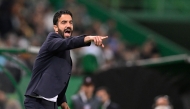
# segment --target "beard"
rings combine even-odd
[[[67,28],[63,30],[62,30],[58,28],[58,34],[59,34],[64,38],[68,38],[72,36],[72,34],[73,30],[69,27]]]

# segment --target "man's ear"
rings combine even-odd
[[[56,25],[53,26],[55,32],[58,32],[58,26]]]

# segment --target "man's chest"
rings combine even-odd
[[[72,67],[72,61],[70,55],[70,51],[68,49],[67,51],[59,52],[60,53],[55,53],[54,57],[55,56],[61,58],[65,60],[70,64],[71,64]]]

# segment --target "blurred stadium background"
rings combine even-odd
[[[24,95],[27,86],[30,79],[32,67],[36,56],[41,45],[47,36],[48,32],[53,31],[52,24],[53,14],[60,9],[68,9],[73,13],[74,25],[74,30],[73,35],[87,34],[94,35],[107,35],[110,37],[105,42],[105,48],[98,48],[94,46],[72,50],[73,68],[72,75],[67,92],[68,103],[70,104],[71,96],[77,92],[82,82],[83,78],[87,75],[92,75],[96,88],[100,86],[105,86],[111,89],[112,100],[118,103],[124,109],[151,109],[154,101],[154,97],[161,95],[168,95],[172,102],[174,109],[190,109],[190,60],[189,56],[190,42],[190,1],[188,0],[102,0],[0,0],[0,105],[5,107],[0,109],[24,109],[23,105]]]

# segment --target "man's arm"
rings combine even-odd
[[[47,50],[51,52],[54,51],[59,51],[57,52],[61,51],[68,50],[81,47],[88,46],[90,45],[90,41],[89,43],[85,43],[84,41],[85,35],[77,36],[66,38],[61,38],[58,34],[54,33],[55,34],[51,34],[47,40],[46,44],[47,46]]]
[[[102,46],[103,48],[102,40],[108,37],[106,36],[86,36],[84,35],[80,36],[76,36],[63,39],[64,38],[58,37],[58,34],[54,33],[54,35],[53,33],[49,39],[48,39],[47,43],[47,47],[48,51],[60,51],[72,49],[86,46],[89,46],[92,40],[97,46]]]

